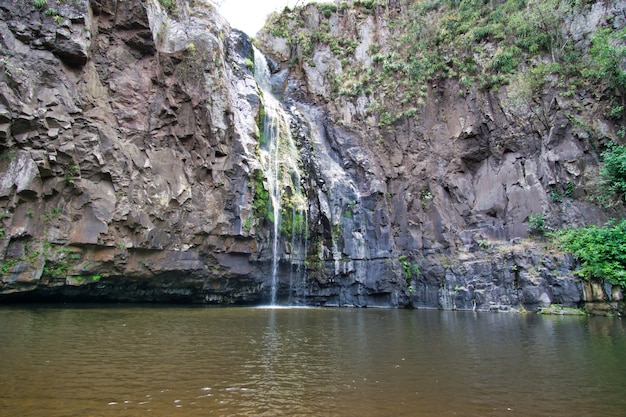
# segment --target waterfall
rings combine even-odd
[[[299,153],[291,134],[290,118],[280,102],[272,93],[269,67],[266,58],[261,52],[254,48],[255,57],[255,78],[260,89],[264,116],[259,140],[260,160],[263,167],[271,207],[268,213],[272,223],[271,244],[272,255],[270,305],[276,305],[279,282],[279,263],[283,252],[288,253],[291,264],[290,287],[304,276],[303,267],[306,255],[307,209],[307,201],[301,190],[301,178]],[[281,243],[285,243],[286,249],[281,248]]]

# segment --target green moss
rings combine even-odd
[[[259,133],[258,143],[261,148],[266,148],[268,139],[264,133],[265,113],[265,109],[263,105],[262,100],[259,108],[259,112],[256,120]]]
[[[17,264],[18,260],[16,259],[5,259],[0,265],[0,275],[4,275],[12,269]]]
[[[244,65],[249,69],[247,70],[254,71],[254,60],[251,58],[246,58],[244,61]]]
[[[308,234],[306,228],[306,214],[295,210],[293,206],[282,206],[280,231],[283,236],[288,238],[301,236],[305,238]]]
[[[176,7],[176,5],[175,0],[158,0],[160,5],[169,11],[174,11]]]
[[[254,215],[260,223],[267,219],[273,221],[270,217],[270,203],[269,192],[265,189],[263,181],[264,179],[262,170],[257,170],[252,178],[254,195],[253,200],[252,207]]]

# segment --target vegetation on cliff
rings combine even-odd
[[[467,94],[471,88],[494,89],[504,85],[511,85],[509,97],[539,119],[543,116],[539,108],[544,88],[553,87],[562,97],[571,97],[580,88],[601,91],[607,84],[623,93],[626,79],[620,65],[625,52],[622,43],[626,31],[602,26],[594,36],[591,51],[582,38],[580,16],[591,8],[593,2],[585,0],[430,0],[395,2],[393,6],[384,1],[369,1],[341,2],[338,7],[333,4],[315,5],[325,20],[313,29],[305,23],[307,17],[306,8],[286,9],[281,13],[271,16],[264,30],[272,35],[285,38],[291,47],[291,64],[316,65],[312,57],[316,46],[327,46],[341,63],[341,71],[329,75],[332,88],[331,100],[341,97],[351,99],[366,95],[370,100],[369,111],[377,116],[379,125],[390,125],[404,117],[418,116],[430,85],[445,79],[458,80],[460,96]],[[371,42],[367,51],[372,63],[356,59],[355,51],[360,42],[358,26],[361,20],[372,14],[379,16],[391,34],[384,43]],[[607,111],[621,118],[624,104],[611,98]],[[336,25],[337,19],[354,25],[336,34],[331,27]]]
[[[548,141],[555,130],[571,126],[574,137],[585,138],[599,168],[544,184],[548,202],[557,213],[572,199],[592,201],[600,207],[611,209],[609,216],[622,214],[626,187],[626,150],[620,143],[626,135],[625,121],[626,74],[623,64],[626,54],[626,29],[617,17],[606,14],[598,2],[585,0],[403,0],[399,1],[346,1],[289,8],[270,17],[264,30],[270,36],[284,38],[288,46],[288,65],[295,71],[310,75],[315,67],[330,87],[328,97],[317,95],[314,100],[326,100],[330,106],[359,108],[365,106],[368,117],[358,121],[379,129],[381,137],[406,123],[426,117],[427,102],[441,98],[435,91],[445,85],[455,85],[461,101],[478,93],[494,97],[511,122],[524,126],[515,134],[523,136],[533,134]],[[626,269],[613,248],[597,248],[603,239],[588,241],[589,234],[620,236],[616,226],[595,227],[561,232],[561,243],[584,263],[580,276],[606,279],[615,284],[625,284],[620,276]],[[542,233],[568,223],[562,219],[550,224],[548,213],[539,211],[527,216],[529,229]],[[609,251],[603,266],[588,267],[586,258],[572,241],[593,252]],[[604,7],[618,7],[618,2],[605,2]],[[334,114],[341,118],[342,109]]]
[[[584,228],[561,230],[554,235],[564,249],[574,254],[581,263],[581,269],[575,273],[586,279],[603,279],[612,284],[626,287],[626,219],[617,223],[611,222],[603,227],[592,226]]]

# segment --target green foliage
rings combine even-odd
[[[71,164],[66,167],[64,175],[64,179],[67,184],[74,184],[76,180],[80,175],[80,167],[76,164]]]
[[[572,253],[581,263],[581,269],[575,273],[586,279],[598,278],[603,279],[612,284],[626,287],[626,220],[622,220],[616,224],[610,222],[602,227],[592,226],[584,228],[562,230],[552,235],[564,250]]]
[[[621,106],[617,106],[613,107],[610,111],[609,117],[617,120],[621,119],[624,113],[624,107],[623,105]]]
[[[493,59],[491,63],[491,68],[497,72],[508,73],[512,72],[516,70],[520,63],[521,54],[521,50],[515,46],[512,46],[497,54]]]
[[[259,136],[258,143],[261,148],[266,148],[268,139],[264,134],[265,114],[265,109],[261,101],[256,121],[257,123],[257,127],[259,131]]]
[[[254,71],[254,60],[251,58],[247,58],[244,60],[244,64],[250,71]]]
[[[175,0],[159,0],[160,5],[166,9],[170,11],[173,11],[176,7],[176,5]]]
[[[49,222],[60,217],[62,213],[62,208],[59,206],[55,207],[54,207],[52,211],[45,211],[42,217],[47,222]]]
[[[329,3],[326,3],[322,4],[317,4],[318,10],[325,16],[323,17],[329,18],[331,17],[333,13],[337,12],[337,7],[335,4]]]
[[[63,257],[55,261],[47,260],[42,274],[54,277],[65,277],[70,267],[70,262],[65,258]]]
[[[242,226],[242,230],[245,232],[250,232],[253,226],[253,220],[251,216],[250,216],[246,218]]]
[[[612,27],[597,30],[592,39],[592,46],[590,53],[592,58],[590,67],[585,68],[583,75],[595,77],[601,80],[605,80],[610,86],[623,92],[626,91],[626,72],[623,68],[622,63],[626,55],[626,47],[623,42],[626,38],[626,27],[616,32]]]
[[[537,235],[542,235],[546,232],[546,227],[544,217],[542,213],[537,213],[528,217],[528,230],[530,234]]]
[[[309,234],[306,228],[307,223],[306,218],[306,214],[295,209],[292,205],[283,206],[282,209],[280,231],[283,236],[290,238],[296,236],[305,236]]]
[[[331,99],[353,101],[365,99],[369,119],[380,128],[390,129],[404,119],[420,117],[431,89],[445,79],[458,80],[460,97],[466,96],[471,89],[496,90],[505,85],[519,115],[527,119],[539,133],[553,126],[550,109],[543,95],[547,84],[556,88],[558,94],[571,97],[577,89],[590,83],[581,75],[584,70],[591,74],[611,74],[612,85],[626,84],[619,65],[625,51],[619,46],[625,31],[614,32],[599,32],[594,43],[596,63],[590,63],[580,49],[572,40],[572,23],[588,5],[586,0],[430,0],[403,2],[401,13],[384,12],[389,2],[377,0],[358,0],[351,2],[296,7],[271,16],[264,30],[272,35],[285,38],[290,47],[289,65],[293,68],[308,63],[313,66],[315,52],[328,48],[337,58],[342,68],[333,68],[325,74],[331,88]],[[342,24],[358,26],[358,21],[373,13],[384,13],[391,35],[384,44],[374,43],[367,49],[372,62],[363,62],[353,53],[362,40],[357,30],[342,32],[342,37],[333,35],[328,22],[322,18],[318,28],[312,28],[304,22],[309,9],[314,7],[326,18],[336,12]],[[613,118],[624,116],[623,103],[614,103]]]
[[[549,194],[552,201],[559,204],[563,202],[563,197],[571,198],[573,194],[575,186],[574,182],[569,181],[563,188],[563,192],[559,192],[557,189],[552,189]]]
[[[421,205],[423,210],[427,211],[429,207],[432,200],[433,200],[433,196],[429,189],[423,189],[420,193],[420,199]]]
[[[412,264],[408,259],[406,255],[402,255],[398,257],[406,283],[409,284],[413,277],[419,276],[421,272],[418,264]]]
[[[254,195],[252,205],[253,212],[255,216],[259,221],[263,221],[269,218],[270,200],[269,191],[265,189],[263,181],[263,173],[261,170],[257,170],[253,178],[253,185]]]
[[[354,1],[355,6],[362,6],[366,9],[372,9],[374,6],[379,5],[384,5],[384,3],[377,4],[376,0],[355,0],[355,3]]]
[[[600,172],[600,193],[599,200],[608,206],[618,202],[624,203],[626,196],[626,146],[620,145],[614,143],[609,145],[607,150],[602,153],[603,160]]]
[[[16,259],[5,259],[0,265],[0,275],[4,275],[8,272],[17,264],[18,260]]]
[[[47,0],[34,0],[33,3],[35,7],[35,8],[39,9],[43,9],[47,4]]]
[[[342,214],[342,217],[345,218],[352,218],[354,213],[354,208],[357,203],[356,201],[354,202],[352,202],[346,205],[346,207]]]

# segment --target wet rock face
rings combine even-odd
[[[157,0],[101,0],[61,2],[38,8],[30,2],[11,0],[0,3],[0,208],[0,300],[57,299],[238,304],[256,304],[269,301],[272,223],[261,200],[264,184],[259,156],[259,124],[264,108],[252,71],[253,46],[246,35],[230,29],[208,0],[178,1],[175,10],[165,10]],[[553,101],[548,109],[554,128],[538,132],[535,125],[521,123],[502,96],[473,89],[461,97],[455,80],[429,86],[422,113],[381,128],[368,123],[367,98],[331,100],[328,74],[343,65],[328,48],[314,49],[310,66],[292,58],[297,51],[281,39],[262,34],[259,42],[270,57],[271,83],[289,115],[304,174],[300,184],[308,202],[306,257],[296,264],[290,259],[295,242],[283,235],[278,248],[279,299],[311,305],[402,307],[493,310],[516,308],[534,309],[554,303],[573,306],[602,299],[621,301],[620,289],[583,286],[572,273],[573,260],[509,242],[527,234],[529,215],[542,212],[551,226],[604,220],[608,215],[586,200],[586,185],[598,162],[588,138],[563,115],[572,103]],[[333,32],[356,27],[355,59],[371,64],[370,47],[394,35],[375,12],[357,25],[337,21]],[[575,184],[563,205],[548,197],[554,191],[563,196],[569,183]],[[307,25],[319,25],[321,18],[313,6],[307,8]]]

